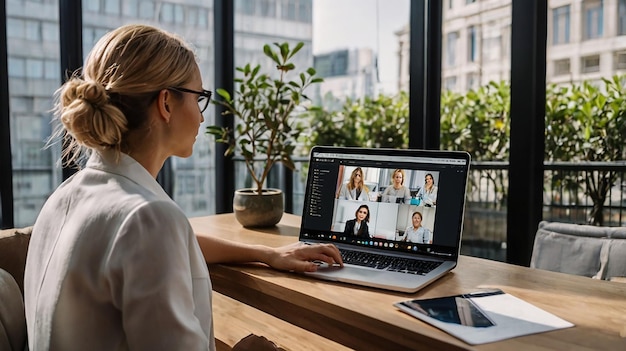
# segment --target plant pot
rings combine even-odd
[[[283,192],[279,189],[263,189],[261,194],[257,194],[256,189],[248,188],[236,190],[233,199],[233,209],[236,219],[245,227],[270,227],[276,225],[282,217],[284,210]]]

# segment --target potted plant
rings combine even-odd
[[[233,202],[233,209],[239,222],[246,227],[261,226],[272,226],[279,222],[284,210],[283,194],[281,190],[264,188],[270,171],[275,164],[282,163],[291,170],[295,170],[292,155],[297,145],[297,140],[304,127],[296,118],[307,109],[301,104],[308,98],[304,95],[305,88],[324,80],[316,76],[316,72],[312,67],[300,72],[292,72],[297,68],[292,61],[294,56],[305,44],[301,42],[291,49],[288,43],[274,43],[274,48],[269,45],[264,45],[264,54],[274,62],[278,71],[277,77],[273,78],[270,74],[261,71],[260,64],[253,67],[249,64],[235,69],[243,75],[235,80],[237,87],[233,95],[223,89],[216,89],[218,98],[213,102],[224,107],[223,115],[232,115],[235,119],[235,130],[218,126],[208,126],[206,132],[215,136],[216,141],[227,144],[226,156],[237,154],[243,158],[247,170],[254,184],[253,188],[240,189],[236,190]]]

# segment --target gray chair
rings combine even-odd
[[[542,221],[539,225],[535,238],[530,267],[606,280],[616,277],[626,277],[626,227],[606,227]]]
[[[28,350],[26,325],[23,298],[22,294],[26,256],[32,227],[25,228],[0,230],[0,351],[18,351]]]
[[[4,270],[0,268],[0,350],[15,351],[22,351],[27,349],[27,336],[25,315],[22,295],[19,287],[13,276]]]

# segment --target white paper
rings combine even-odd
[[[399,303],[395,304],[399,309],[444,331],[468,343],[473,345],[493,342],[515,337],[571,327],[575,325],[507,293],[488,296],[470,298],[496,325],[488,327],[475,327],[443,322],[416,311]]]

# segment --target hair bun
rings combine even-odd
[[[104,87],[100,84],[96,82],[85,82],[77,87],[76,90],[77,98],[85,101],[91,104],[95,108],[100,108],[108,103],[108,98],[107,93]]]
[[[119,148],[123,133],[127,132],[127,119],[120,110],[109,102],[109,98],[103,85],[93,81],[86,81],[75,77],[65,83],[60,96],[60,118],[65,128],[76,140],[80,144],[90,147],[112,147]]]

